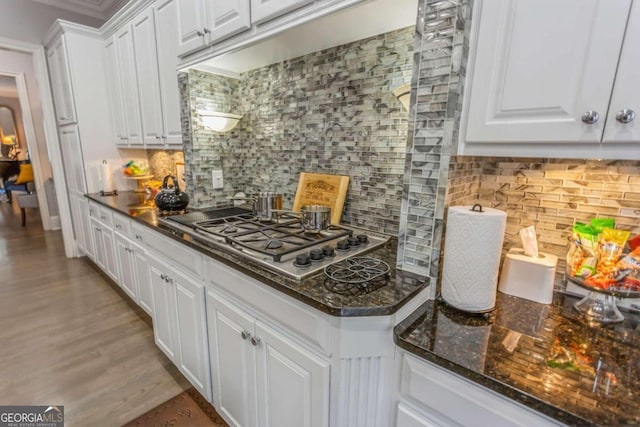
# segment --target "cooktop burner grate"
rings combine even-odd
[[[324,284],[327,289],[336,293],[348,295],[352,295],[365,294],[376,290],[388,284],[390,276],[390,268],[387,263],[378,259],[366,257],[354,257],[326,266],[324,270],[326,277]]]
[[[353,232],[338,226],[332,226],[327,230],[316,233],[307,233],[302,227],[299,219],[285,219],[278,221],[259,221],[243,215],[195,222],[190,226],[203,233],[212,235],[222,239],[228,243],[237,245],[270,257],[277,262],[284,256],[300,250],[328,242],[338,238],[350,236]]]

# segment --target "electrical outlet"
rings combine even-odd
[[[223,171],[221,170],[213,170],[212,173],[213,189],[222,189],[224,186],[223,175]]]

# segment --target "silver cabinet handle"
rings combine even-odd
[[[106,217],[105,216],[101,216],[99,217],[103,220],[106,220]]]
[[[161,136],[157,135],[155,137],[156,140],[160,140],[161,138]]]
[[[160,276],[162,280],[166,281],[166,277],[167,277],[166,275],[161,273]]]
[[[102,230],[98,227],[95,227],[95,230],[99,232],[100,231]]]
[[[138,234],[136,234],[135,237],[137,240],[142,240],[142,236]]]
[[[599,119],[599,113],[596,111],[591,110],[584,112],[581,117],[582,122],[586,123],[587,124],[595,124]]]
[[[163,139],[167,139],[167,136],[163,134],[162,136],[161,134],[161,138]]]
[[[197,35],[201,37],[204,36],[204,32],[203,32],[199,30],[196,31]]]
[[[619,111],[618,111],[616,115],[616,119],[618,122],[626,124],[634,120],[635,116],[635,112],[633,110],[629,109],[624,109]]]
[[[120,224],[116,224],[115,227],[117,229],[121,229],[122,228]]]
[[[211,30],[206,27],[204,27],[203,31],[206,35],[207,34],[211,33]]]
[[[245,340],[251,337],[251,333],[245,330],[244,330],[241,332],[241,336],[243,340]]]
[[[259,337],[254,337],[256,336],[252,337],[251,337],[250,341],[252,345],[256,346],[260,344],[261,340]]]

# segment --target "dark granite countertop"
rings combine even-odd
[[[390,283],[384,287],[362,295],[345,295],[334,293],[324,287],[324,272],[299,281],[271,271],[258,264],[217,247],[209,246],[193,240],[189,236],[158,223],[161,214],[144,193],[122,192],[115,196],[101,196],[97,194],[87,194],[89,199],[131,217],[135,220],[216,260],[235,268],[239,271],[252,277],[271,287],[276,289],[330,315],[345,317],[391,315],[428,285],[428,278],[396,269],[397,238],[393,238],[383,247],[367,253],[367,256],[381,259],[389,264],[392,269]]]
[[[566,424],[583,426],[588,425],[615,426],[640,424],[640,315],[625,312],[625,322],[607,327],[591,326],[572,308],[577,298],[556,293],[552,305],[545,305],[498,293],[496,310],[486,316],[461,313],[439,301],[428,301],[395,328],[395,340],[397,345],[427,360],[478,383]]]

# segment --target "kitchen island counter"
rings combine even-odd
[[[110,208],[117,212],[128,216],[141,223],[210,257],[227,265],[317,309],[334,316],[346,317],[391,315],[403,306],[429,284],[427,278],[396,269],[397,238],[393,237],[382,247],[366,254],[368,256],[380,259],[388,263],[392,269],[389,284],[372,292],[359,295],[348,295],[338,294],[326,289],[324,283],[325,277],[323,272],[298,281],[269,270],[247,258],[242,258],[222,248],[201,243],[179,231],[158,223],[158,220],[162,215],[144,193],[122,192],[115,196],[102,196],[98,194],[87,194],[88,199]]]
[[[394,338],[398,346],[426,360],[479,384],[563,423],[571,425],[640,425],[640,315],[625,313],[625,322],[608,327],[590,326],[572,307],[577,298],[556,293],[552,305],[545,305],[498,293],[496,309],[488,315],[474,315],[462,313],[439,301],[428,301],[395,328]]]

